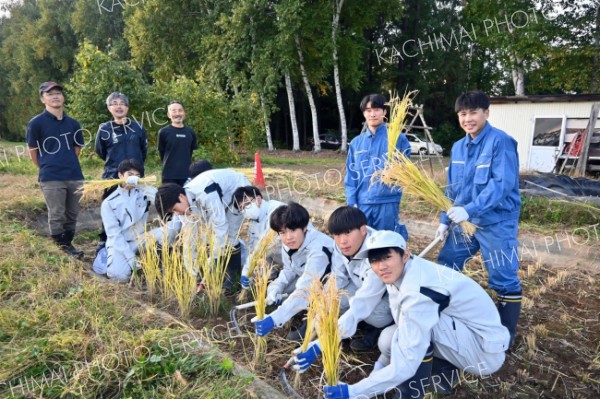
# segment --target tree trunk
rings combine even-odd
[[[335,0],[336,8],[334,11],[332,26],[333,59],[334,75],[334,81],[336,93],[336,97],[340,119],[340,127],[342,140],[341,153],[346,153],[348,145],[346,120],[343,105],[339,72],[336,38],[337,31],[339,24],[339,20],[344,0]]]
[[[515,96],[525,96],[525,72],[523,66],[523,59],[518,57],[514,54],[513,59],[512,78],[515,89]]]
[[[261,106],[263,113],[263,119],[264,121],[267,140],[268,151],[270,152],[274,151],[273,143],[272,140],[272,136],[270,128],[269,119],[268,119],[266,110],[264,102],[264,96],[261,95],[260,99],[261,101]]]
[[[295,39],[298,53],[299,57],[299,61],[301,73],[306,92],[308,99],[311,112],[314,145],[313,150],[316,154],[321,151],[321,146],[319,138],[319,131],[318,124],[317,111],[309,81],[304,65],[304,61],[299,38],[297,35]]]
[[[300,152],[299,135],[297,124],[295,107],[290,75],[286,71],[285,76],[285,81],[288,98],[289,107],[290,113],[290,120],[292,129],[293,139],[293,152]]]

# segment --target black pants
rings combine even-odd
[[[169,183],[174,183],[178,185],[183,187],[186,181],[187,181],[187,177],[186,179],[174,179],[162,178],[162,184]]]

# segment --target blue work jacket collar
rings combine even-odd
[[[378,135],[379,134],[385,134],[381,132],[387,131],[386,130],[386,126],[385,122],[383,123],[377,127],[374,133],[367,127],[366,133],[369,135],[374,136]]]
[[[467,132],[465,143],[465,146],[470,145],[470,144],[477,145],[484,140],[485,137],[492,128],[490,124],[486,120],[486,123],[484,127],[480,133],[473,139],[471,137]]]

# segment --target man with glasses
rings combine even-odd
[[[128,118],[129,102],[127,96],[119,92],[113,92],[107,97],[106,101],[107,107],[113,118],[112,120],[101,124],[98,130],[95,141],[95,151],[105,163],[102,179],[118,179],[118,166],[123,160],[132,159],[138,161],[141,165],[140,173],[143,178],[144,174],[143,166],[147,153],[147,135],[145,130],[139,123]],[[99,242],[96,252],[105,246],[106,239],[106,234],[103,226],[99,236]],[[116,185],[104,191],[102,200],[106,199],[112,192],[116,190]]]
[[[69,255],[79,258],[83,257],[83,252],[76,249],[72,244],[75,232],[81,194],[83,176],[79,160],[80,150],[84,143],[80,124],[64,112],[64,98],[62,86],[54,82],[44,82],[39,89],[40,100],[45,106],[45,111],[31,119],[27,126],[26,139],[32,161],[39,170],[39,180],[48,210],[48,223],[51,236],[58,246]]]

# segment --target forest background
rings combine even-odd
[[[221,163],[236,163],[241,155],[261,147],[320,151],[318,143],[310,144],[319,134],[332,133],[342,137],[342,153],[350,139],[361,131],[363,119],[358,104],[365,94],[420,90],[415,102],[424,105],[425,118],[433,130],[433,139],[447,150],[462,134],[453,111],[454,98],[465,90],[480,89],[494,96],[599,93],[600,75],[599,0],[563,1],[507,0],[407,0],[403,1],[315,0],[1,0],[0,11],[0,140],[24,141],[26,123],[43,109],[37,92],[41,82],[50,80],[65,84],[68,114],[81,122],[88,142],[92,140],[100,123],[111,119],[104,102],[109,92],[120,91],[130,97],[130,116],[144,124],[153,146],[159,129],[167,123],[166,106],[170,100],[183,101],[189,114],[186,123],[197,131],[201,147],[195,155]]]

